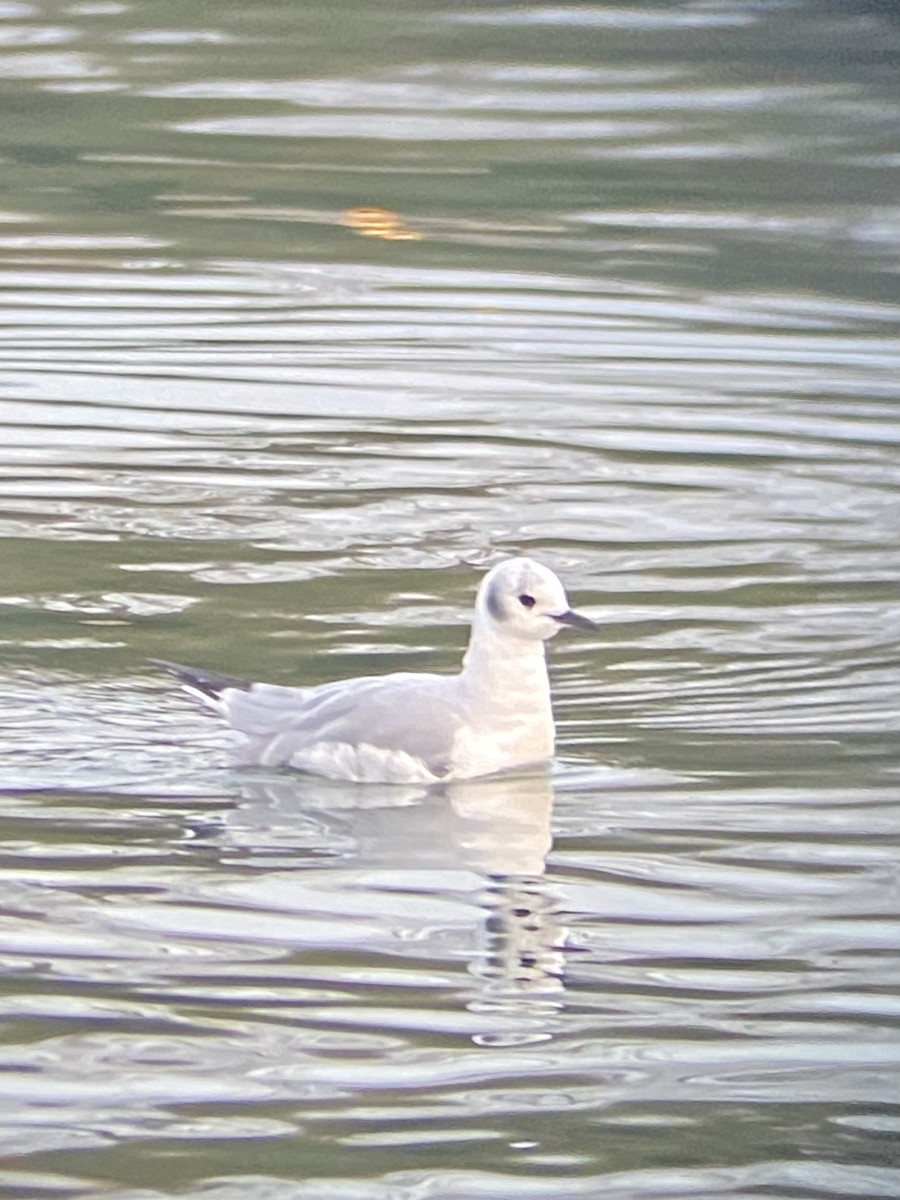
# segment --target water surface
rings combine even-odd
[[[898,1194],[898,661],[900,548],[897,13],[891,3],[408,5],[102,3],[0,5],[3,210],[0,214],[0,696],[1,1191],[11,1197],[337,1197],[348,1200],[478,1197],[889,1197]],[[552,769],[435,789],[358,788],[240,768],[230,736],[147,665],[153,655],[280,682],[311,682],[394,669],[456,670],[479,575],[509,553],[532,553],[557,570],[602,631],[552,644],[560,755]]]

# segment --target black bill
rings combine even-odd
[[[572,610],[568,610],[561,614],[554,614],[552,618],[561,624],[575,628],[587,630],[595,630],[599,629],[598,624],[589,618],[578,613]]]

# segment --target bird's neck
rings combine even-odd
[[[494,712],[514,708],[521,713],[550,714],[550,688],[543,642],[486,636],[476,628],[473,632],[463,661],[461,683],[471,702],[478,707],[483,705]]]

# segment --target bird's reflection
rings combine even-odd
[[[336,784],[299,775],[248,774],[239,780],[240,802],[220,832],[231,852],[276,869],[278,898],[272,904],[282,910],[290,903],[291,879],[297,889],[310,883],[299,871],[284,872],[293,855],[339,863],[340,870],[328,873],[328,887],[339,887],[371,916],[384,894],[408,896],[411,917],[437,898],[452,903],[453,920],[441,944],[454,959],[464,954],[473,983],[464,1000],[469,1011],[484,1015],[484,1028],[473,1037],[480,1044],[518,1044],[552,1037],[553,1018],[563,1002],[565,930],[560,923],[556,902],[544,876],[551,843],[552,783],[548,771],[509,774],[426,789]],[[467,929],[461,939],[461,913]],[[468,920],[474,904],[477,918]]]

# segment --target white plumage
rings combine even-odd
[[[187,690],[215,710],[248,739],[249,761],[266,766],[286,766],[329,778],[361,782],[426,783],[476,777],[550,758],[554,749],[554,729],[544,645],[564,624],[596,629],[592,621],[571,611],[563,585],[549,569],[529,558],[513,558],[500,563],[487,574],[479,587],[469,645],[459,674],[401,673],[352,679],[309,688],[246,682],[164,662],[159,664],[179,679]]]

